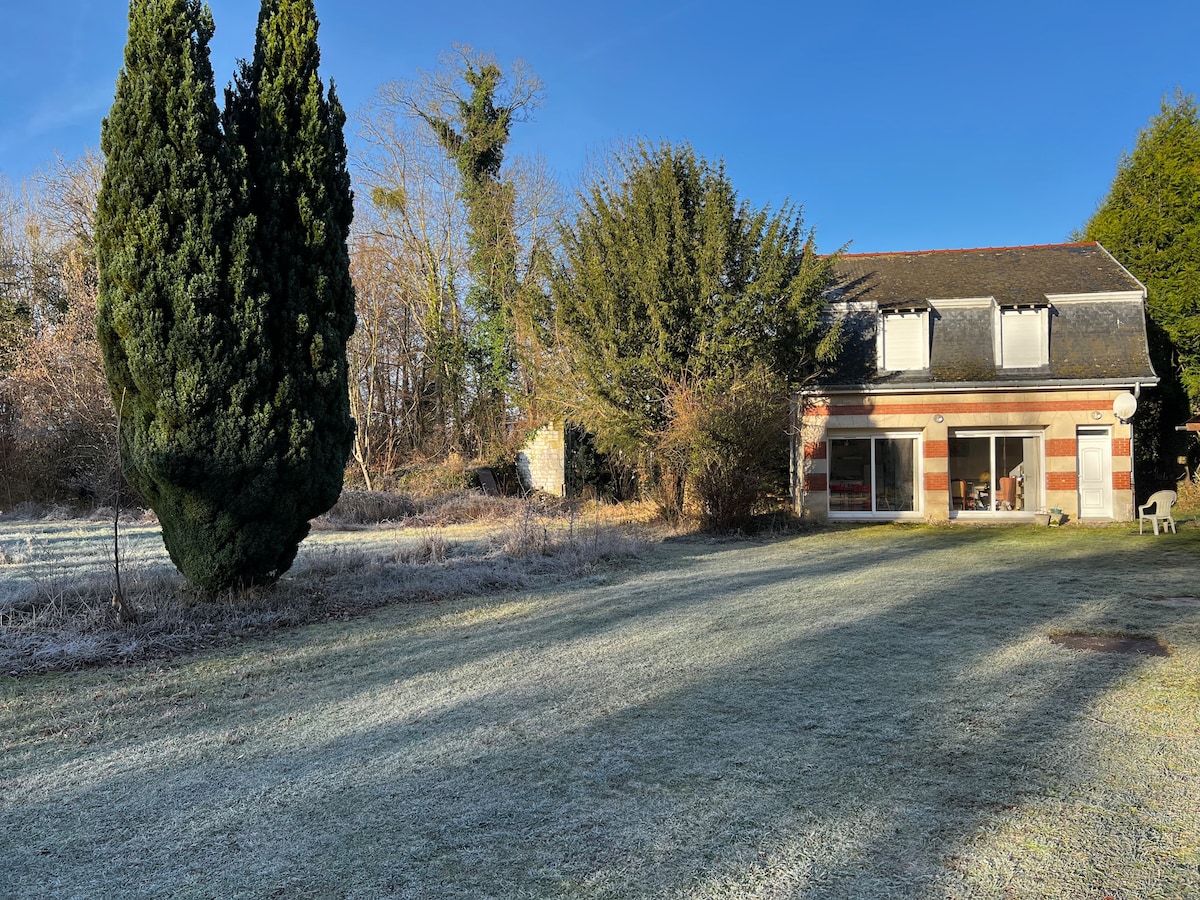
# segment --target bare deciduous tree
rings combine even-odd
[[[4,200],[0,224],[0,254],[6,302],[23,311],[23,319],[8,373],[0,387],[8,413],[8,446],[2,473],[9,504],[16,499],[89,499],[104,503],[115,473],[114,423],[94,328],[97,281],[94,253],[93,217],[103,160],[92,151],[72,162],[59,158],[49,170],[28,182],[19,197],[10,192]]]
[[[355,453],[362,468],[381,461],[384,468],[393,468],[398,457],[440,456],[464,441],[464,313],[457,289],[463,243],[463,215],[455,196],[455,173],[445,157],[385,98],[387,87],[359,120],[360,135],[367,151],[357,159],[360,178],[370,202],[360,205],[352,247],[353,268],[359,302],[359,328],[350,346],[351,364],[357,380],[354,415],[360,424]],[[377,448],[387,448],[386,460],[365,460],[364,451],[372,455]]]
[[[434,72],[422,72],[412,81],[387,83],[358,119],[361,154],[356,160],[359,179],[371,204],[360,208],[354,249],[360,323],[351,360],[358,376],[355,416],[360,422],[355,456],[366,480],[372,467],[393,468],[398,460],[438,456],[454,450],[479,451],[486,441],[490,383],[477,349],[487,324],[480,306],[467,301],[479,277],[477,245],[464,195],[462,166],[446,149],[444,135],[462,135],[464,73],[495,65],[493,60],[466,47],[456,47]],[[506,286],[503,302],[513,324],[508,350],[515,364],[505,416],[530,415],[536,404],[539,332],[549,327],[548,282],[563,194],[542,159],[514,158],[497,175],[509,203],[503,216],[512,252],[492,254],[512,271],[495,282]],[[515,63],[506,75],[506,94],[498,101],[512,121],[521,121],[540,100],[543,86],[523,63]]]

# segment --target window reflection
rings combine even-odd
[[[829,499],[831,512],[911,512],[917,509],[916,486],[916,437],[881,436],[868,438],[837,438],[829,440]]]
[[[879,438],[875,442],[875,489],[876,509],[880,511],[915,511],[914,445],[916,441],[909,439]]]

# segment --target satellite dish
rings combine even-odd
[[[1126,392],[1119,395],[1114,399],[1113,406],[1113,411],[1115,415],[1122,424],[1126,424],[1131,418],[1136,411],[1138,404],[1136,397],[1132,393]]]

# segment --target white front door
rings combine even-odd
[[[1110,429],[1105,428],[1079,429],[1077,437],[1077,458],[1079,518],[1112,518],[1112,441]]]

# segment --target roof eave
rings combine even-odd
[[[800,394],[838,394],[861,393],[882,394],[995,392],[1018,390],[1027,391],[1049,391],[1146,387],[1156,387],[1160,379],[1156,376],[1133,376],[1127,377],[1096,379],[1044,379],[1036,381],[1013,380],[976,382],[911,382],[900,385],[884,385],[876,384],[812,385],[799,389]]]

